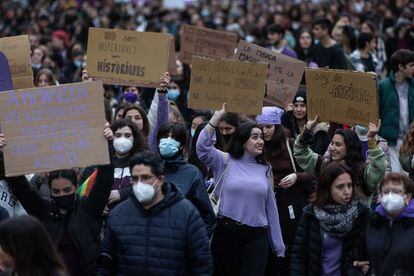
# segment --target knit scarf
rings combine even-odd
[[[355,221],[358,216],[357,200],[352,200],[349,204],[345,205],[335,204],[325,205],[321,207],[314,206],[314,211],[317,218],[318,219],[323,230],[330,235],[336,237],[344,237],[353,227]]]

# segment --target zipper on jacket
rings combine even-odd
[[[148,217],[147,220],[146,227],[146,231],[145,248],[145,255],[144,259],[145,271],[146,271],[145,274],[149,274],[148,260],[149,246],[149,242],[150,236],[149,238],[150,231],[150,227],[151,217]]]
[[[326,235],[319,223],[320,230],[321,236],[321,249],[320,253],[321,251],[320,259],[321,257],[320,264],[320,271],[322,274],[323,268],[323,257],[324,249],[323,251],[325,236]]]

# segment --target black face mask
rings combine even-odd
[[[75,192],[73,193],[68,195],[62,196],[52,196],[54,202],[56,207],[60,209],[67,210],[72,209],[74,204],[75,196]]]
[[[3,179],[5,176],[4,161],[3,153],[1,151],[0,154],[0,179]]]
[[[227,135],[222,135],[226,144],[228,144],[232,136],[232,134],[225,134]]]

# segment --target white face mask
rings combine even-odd
[[[382,196],[381,200],[381,204],[388,214],[399,214],[406,206],[404,199],[401,195],[395,194],[390,192]]]
[[[122,154],[124,154],[130,151],[133,145],[133,141],[124,137],[122,137],[114,139],[113,144],[113,146],[116,152]]]
[[[151,202],[155,196],[155,189],[153,186],[153,185],[141,182],[137,182],[139,183],[133,185],[133,192],[135,196],[140,203],[147,204]]]

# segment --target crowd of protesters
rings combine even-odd
[[[102,126],[102,135],[108,142],[110,164],[10,177],[5,176],[3,151],[7,146],[7,136],[0,132],[0,275],[281,275],[385,275],[414,275],[414,198],[414,2],[407,0],[363,0],[185,1],[186,9],[167,9],[164,5],[167,1],[114,0],[49,0],[6,0],[0,2],[0,38],[29,33],[34,86],[41,87],[92,80],[86,72],[88,29],[92,27],[169,33],[175,36],[177,74],[163,73],[158,89],[104,84],[106,124]],[[179,60],[181,24],[187,24],[236,33],[239,38],[306,62],[308,67],[338,69],[376,73],[380,120],[366,125],[343,125],[307,117],[306,77],[289,106],[265,106],[259,116],[228,112],[224,102],[220,110],[193,110],[187,106],[191,68]],[[78,186],[94,177],[94,186],[88,195],[79,194]]]

